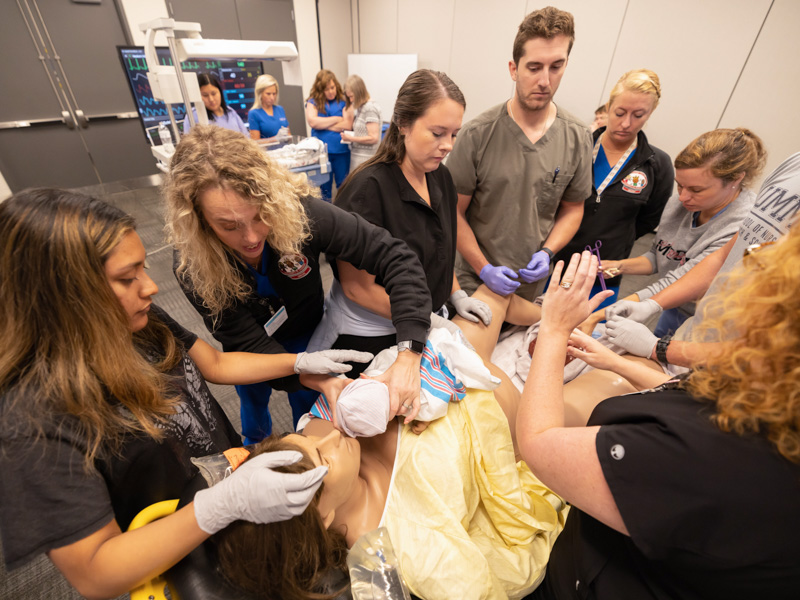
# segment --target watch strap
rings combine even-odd
[[[550,249],[546,247],[542,247],[541,250],[545,252],[549,257],[551,261],[553,260],[554,256],[554,252]]]
[[[667,353],[667,349],[672,339],[672,334],[670,334],[660,338],[656,344],[656,357],[659,362],[665,365],[668,364]]]
[[[414,340],[404,340],[397,343],[398,352],[409,351],[419,355],[423,354],[425,343]]]

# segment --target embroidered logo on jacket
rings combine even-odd
[[[279,271],[284,275],[293,280],[302,279],[311,272],[308,260],[303,254],[286,254],[281,257],[278,263]]]
[[[647,186],[648,182],[647,176],[641,171],[633,171],[624,178],[621,182],[624,191],[635,194],[639,194]]]

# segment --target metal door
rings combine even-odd
[[[3,91],[0,127],[0,170],[13,192],[31,186],[77,187],[152,174],[157,172],[129,92],[116,47],[127,43],[115,4],[110,0],[89,4],[57,0],[17,0],[1,3],[0,16],[0,87]]]

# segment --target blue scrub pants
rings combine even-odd
[[[674,334],[680,326],[684,322],[688,319],[688,315],[682,312],[677,308],[674,308],[663,311],[655,329],[654,334],[659,338],[669,334]]]
[[[253,384],[234,386],[240,398],[240,414],[245,445],[253,444],[270,435],[272,431],[272,421],[269,409],[269,404],[272,388],[267,381]],[[292,410],[293,424],[296,430],[297,423],[302,415],[309,412],[320,393],[313,390],[300,390],[295,392],[288,392],[288,399]],[[308,343],[308,337],[283,343],[284,348],[291,353],[297,353],[305,351]]]
[[[323,200],[330,202],[332,197],[332,185],[335,178],[337,189],[341,187],[350,170],[350,151],[341,153],[327,154],[331,164],[332,174],[328,182],[320,186]]]

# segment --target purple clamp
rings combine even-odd
[[[594,248],[588,244],[585,248],[585,250],[590,252],[596,256],[598,260],[598,271],[597,276],[599,280],[602,290],[605,291],[607,290],[602,270],[602,264],[600,254],[600,249],[602,246],[601,240],[597,240],[594,247]]]

